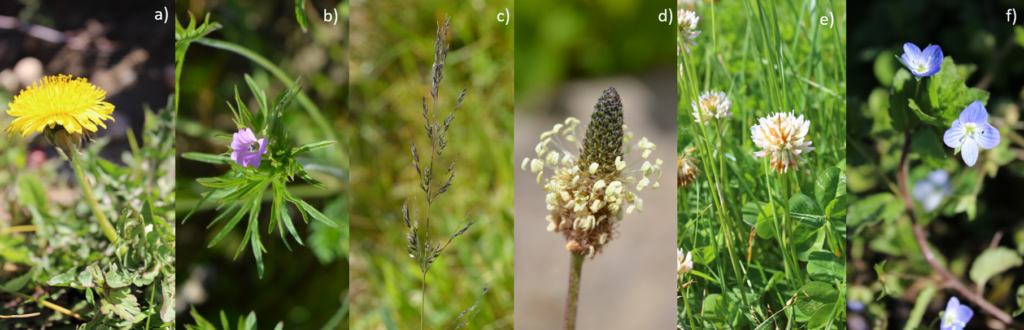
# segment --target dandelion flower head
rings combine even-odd
[[[798,164],[806,161],[802,155],[816,149],[810,146],[812,141],[806,141],[810,122],[802,116],[797,117],[792,113],[777,112],[767,117],[759,118],[759,123],[751,127],[752,138],[756,146],[763,150],[754,153],[755,158],[770,157],[770,165],[774,171],[785,173],[791,168],[797,168]]]
[[[46,76],[40,81],[21,91],[8,106],[7,114],[15,118],[6,129],[9,138],[16,132],[26,137],[33,132],[41,133],[45,128],[54,129],[58,124],[71,134],[78,134],[98,131],[97,125],[106,129],[104,120],[115,120],[111,115],[114,109],[113,105],[104,101],[106,94],[102,89],[91,84],[84,78],[73,79],[70,75]]]
[[[731,106],[731,102],[727,97],[725,93],[720,91],[710,91],[702,93],[697,102],[691,102],[691,105],[694,110],[693,114],[695,119],[705,125],[709,124],[711,120],[716,118],[720,119],[724,119],[728,117],[732,114],[729,110]]]
[[[976,100],[961,112],[959,118],[953,121],[950,129],[945,132],[943,138],[945,144],[954,149],[959,148],[963,159],[969,167],[973,167],[977,160],[980,150],[978,149],[992,149],[1000,144],[1001,138],[999,131],[988,122],[988,114],[982,103]]]
[[[623,123],[622,106],[619,96],[614,88],[608,88],[599,100],[583,135],[578,131],[580,120],[571,117],[542,134],[535,149],[537,158],[524,158],[521,169],[537,174],[537,183],[543,186],[546,196],[547,209],[552,213],[547,218],[549,231],[561,232],[567,241],[566,249],[577,254],[595,256],[611,240],[614,227],[627,214],[643,211],[643,200],[635,194],[650,186],[655,190],[662,175],[661,169],[662,161],[656,158],[653,163],[648,159],[656,146],[646,138],[642,138],[637,144],[630,144],[633,135]],[[552,173],[546,179],[544,173]],[[643,163],[638,169],[634,166]]]

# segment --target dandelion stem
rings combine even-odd
[[[569,280],[569,290],[566,303],[565,322],[564,330],[574,330],[576,325],[577,307],[580,284],[582,266],[586,256],[581,254],[570,252],[571,256],[571,264]]]
[[[118,237],[114,228],[108,219],[101,210],[94,196],[89,182],[86,176],[83,168],[81,164],[81,157],[68,157],[71,162],[84,197],[89,203],[89,205],[105,234],[112,244],[118,242]]]
[[[946,280],[946,285],[953,288],[966,298],[979,306],[983,311],[997,319],[1008,325],[1013,325],[1013,320],[1009,315],[990,303],[983,297],[970,290],[951,273],[937,262],[926,240],[924,232],[917,220],[908,188],[908,174],[909,170],[908,157],[912,140],[912,133],[916,128],[905,132],[905,142],[903,147],[898,175],[898,181],[907,214],[911,219],[914,233],[917,243],[929,265],[942,277]]]

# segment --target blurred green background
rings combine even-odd
[[[613,238],[600,254],[584,262],[581,274],[577,324],[579,329],[667,329],[674,323],[673,275],[675,232],[674,152],[676,136],[675,25],[658,21],[658,14],[668,11],[675,17],[675,1],[535,1],[517,1],[516,78],[515,154],[514,163],[516,178],[516,317],[518,326],[529,329],[559,329],[563,328],[570,258],[563,235],[547,231],[545,193],[533,174],[520,168],[523,158],[535,157],[540,134],[571,116],[581,120],[578,136],[582,136],[595,105],[604,90],[614,86],[622,99],[624,123],[634,135],[631,146],[645,136],[658,147],[649,158],[652,163],[659,158],[663,161],[661,181],[654,175],[650,179],[661,184],[657,190],[645,189],[637,195],[643,199],[643,212],[627,215],[614,231]],[[637,170],[643,162],[638,152],[625,155],[624,160]]]
[[[353,3],[351,23],[352,141],[352,234],[351,241],[352,328],[361,329],[413,329],[420,323],[420,306],[426,301],[425,328],[436,329],[448,326],[461,312],[479,300],[479,314],[467,324],[467,329],[511,329],[513,325],[513,194],[511,157],[513,114],[513,32],[515,17],[511,1],[441,1],[428,3],[413,1],[369,1]],[[420,226],[427,211],[410,151],[410,141],[417,142],[422,160],[429,158],[429,145],[423,126],[421,97],[431,104],[431,69],[437,23],[444,24],[446,14],[451,16],[448,56],[439,93],[439,120],[452,110],[462,89],[468,88],[464,102],[447,132],[448,144],[440,161],[447,166],[458,152],[454,181],[449,191],[438,197],[430,211],[430,240],[447,240],[467,213],[476,224],[450,244],[428,273],[426,294],[421,291],[421,273],[416,261],[405,251],[407,229],[400,214],[404,200],[419,210]],[[496,15],[508,8],[513,21],[507,26],[497,20]],[[490,290],[480,299],[485,286]]]
[[[257,277],[255,260],[248,248],[232,260],[245,231],[237,228],[213,248],[206,247],[225,222],[206,228],[216,215],[216,203],[206,202],[185,225],[179,223],[178,302],[179,324],[195,323],[187,313],[190,304],[207,319],[216,320],[222,309],[232,321],[255,310],[261,328],[271,328],[281,320],[287,329],[315,329],[325,325],[341,306],[348,289],[348,228],[333,229],[316,222],[307,225],[296,220],[296,227],[306,246],[300,246],[291,241],[292,252],[286,248],[276,232],[267,235],[267,212],[260,216],[266,271],[262,280]],[[179,1],[176,8],[177,19],[187,26],[189,12],[201,19],[209,12],[210,20],[224,26],[206,37],[238,44],[266,58],[298,82],[327,123],[311,120],[310,112],[295,100],[284,116],[286,130],[297,145],[324,140],[337,140],[335,147],[319,150],[299,160],[314,178],[328,186],[322,190],[297,179],[288,189],[334,220],[348,218],[347,98],[348,3],[333,1],[307,1],[305,9],[311,23],[308,33],[303,33],[296,19],[294,2],[222,1]],[[214,138],[215,134],[237,132],[225,100],[234,103],[235,85],[250,110],[259,108],[243,80],[247,72],[272,99],[286,86],[258,65],[235,53],[194,43],[189,48],[181,74],[177,142],[179,155],[186,152],[222,153],[228,149],[229,140]],[[191,210],[203,189],[194,179],[223,174],[229,168],[179,158],[179,167],[176,211],[182,216]],[[337,24],[324,22],[323,11],[334,13],[335,8],[340,16]],[[348,329],[346,318],[337,328]],[[292,207],[293,220],[298,215]],[[269,202],[262,207],[269,210]]]
[[[910,161],[909,182],[916,184],[935,168],[949,170],[951,184],[950,196],[933,212],[924,212],[918,202],[915,207],[933,251],[942,264],[969,286],[975,285],[968,273],[977,257],[990,246],[1014,249],[1024,256],[1024,212],[1020,187],[1024,184],[1024,140],[1020,139],[1024,124],[1018,120],[1024,98],[1024,30],[1021,26],[1024,0],[951,1],[904,0],[900,1],[867,1],[850,8],[849,87],[851,94],[848,118],[850,151],[848,187],[851,193],[848,225],[851,230],[849,263],[850,299],[863,304],[858,314],[850,314],[851,329],[864,329],[853,325],[887,321],[890,328],[902,327],[923,288],[934,283],[917,277],[935,278],[933,271],[922,257],[914,237],[910,220],[905,213],[895,187],[903,140],[902,131],[893,128],[889,95],[896,72],[904,66],[896,57],[904,53],[902,45],[910,41],[922,49],[929,44],[939,45],[945,56],[951,56],[967,87],[978,88],[990,93],[986,107],[992,124],[1001,130],[1003,143],[993,150],[983,151],[984,159],[972,168],[966,167],[961,156],[935,138],[938,149],[931,151],[919,134],[915,135]],[[1005,310],[1016,310],[1021,305],[1014,292],[1024,284],[1024,268],[1016,267],[989,280],[987,285],[979,289],[988,301]],[[940,289],[927,306],[922,325],[936,318],[952,294],[975,309],[974,317],[966,329],[986,329],[983,312],[954,291]],[[873,266],[884,261],[889,296],[876,300],[882,293],[879,276]],[[1016,27],[1007,22],[1006,11],[1015,7],[1018,15]],[[965,211],[975,207],[977,216],[973,221]],[[1004,158],[997,164],[988,160]]]

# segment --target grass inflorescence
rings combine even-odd
[[[438,196],[448,191],[456,174],[454,170],[458,154],[454,158],[443,174],[439,175],[434,170],[435,166],[442,165],[440,159],[448,142],[446,135],[456,112],[461,107],[468,88],[462,91],[454,108],[440,123],[437,118],[439,91],[443,75],[443,70],[449,47],[446,41],[450,24],[450,18],[446,17],[444,25],[438,24],[435,42],[434,60],[431,70],[432,87],[430,93],[433,103],[433,111],[428,107],[426,97],[422,97],[422,116],[425,123],[423,127],[430,142],[429,159],[426,163],[421,163],[418,150],[414,141],[410,141],[414,167],[419,178],[418,185],[425,198],[427,205],[424,217],[425,224],[422,233],[417,219],[418,213],[414,206],[411,215],[407,201],[402,207],[403,220],[408,230],[407,237],[408,244],[406,249],[410,256],[417,261],[422,277],[421,288],[425,295],[427,282],[426,276],[434,262],[456,237],[464,234],[477,220],[469,220],[469,214],[458,224],[457,229],[442,245],[442,241],[429,241],[430,210]],[[421,327],[422,329],[425,310],[425,301],[421,306]],[[435,181],[436,176],[441,181]]]

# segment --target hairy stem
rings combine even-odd
[[[81,157],[69,157],[84,197],[89,203],[89,205],[93,213],[96,217],[104,233],[110,241],[112,243],[117,243],[118,237],[114,228],[108,219],[100,209],[98,204],[95,199],[81,163]]]
[[[571,264],[569,280],[569,289],[566,302],[565,323],[564,330],[574,330],[576,325],[577,307],[581,274],[582,266],[586,256],[579,254],[570,252],[571,256]]]
[[[951,273],[937,262],[926,240],[924,231],[919,224],[915,215],[913,205],[908,188],[908,174],[909,170],[908,157],[912,140],[912,135],[913,129],[905,133],[905,143],[903,147],[898,175],[898,182],[902,195],[905,206],[906,212],[911,219],[913,228],[917,243],[929,265],[942,277],[946,280],[946,285],[956,290],[968,300],[976,304],[986,313],[1008,325],[1013,325],[1013,320],[1009,315],[990,303],[981,296],[972,291],[963,284]]]

